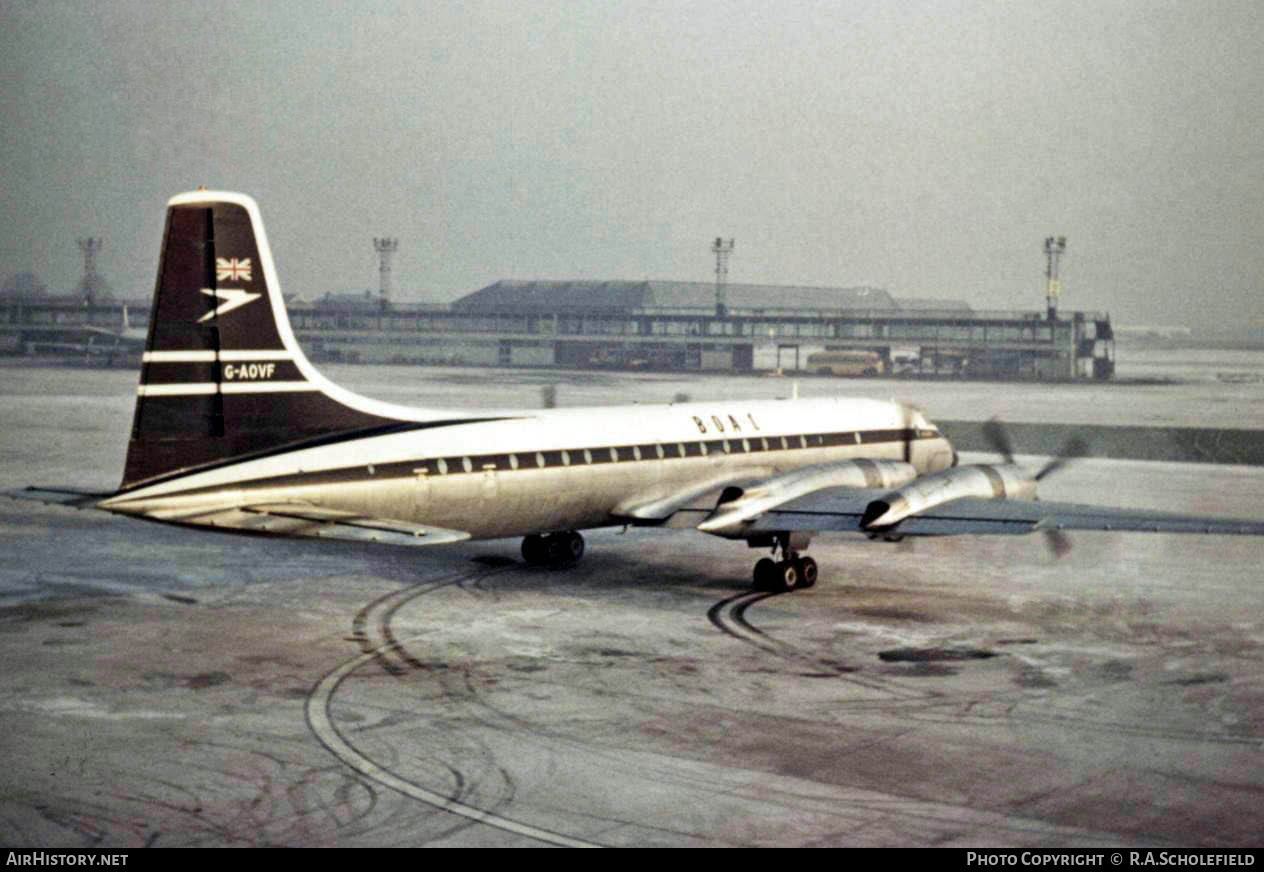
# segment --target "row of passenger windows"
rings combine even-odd
[[[921,432],[896,429],[859,432],[816,434],[632,445],[591,448],[436,458],[423,460],[413,470],[415,474],[441,475],[473,472],[494,469],[498,470],[537,469],[638,461],[705,457],[714,453],[732,454],[753,453],[897,441],[924,436]]]

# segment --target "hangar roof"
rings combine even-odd
[[[714,283],[647,280],[638,281],[558,280],[501,280],[453,302],[454,310],[547,313],[570,311],[601,311],[620,312],[641,309],[688,309],[712,311],[716,302]],[[827,310],[848,309],[899,309],[898,303],[883,289],[871,287],[832,288],[730,283],[726,286],[727,306],[738,310],[795,308]]]
[[[895,301],[900,310],[917,311],[971,311],[971,307],[963,300],[920,298],[899,298]]]

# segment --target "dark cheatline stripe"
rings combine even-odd
[[[902,442],[906,440],[915,440],[919,438],[917,432],[911,429],[887,429],[883,430],[860,431],[861,443],[870,444],[886,442]]]
[[[463,418],[426,422],[391,422],[386,424],[307,436],[290,434],[289,441],[282,444],[272,444],[259,449],[195,465],[186,461],[185,467],[169,474],[159,476],[120,488],[120,494],[192,475],[251,461],[311,448],[402,432],[493,421],[502,418]],[[178,453],[187,452],[188,442],[176,441],[171,443],[172,449]],[[309,481],[308,475],[298,476],[281,476],[276,479]],[[220,486],[192,489],[188,493],[215,490]],[[270,480],[261,479],[241,484],[263,484]],[[349,468],[362,472],[363,466]],[[411,464],[396,464],[401,468]],[[413,462],[409,468],[414,468],[418,465]]]
[[[597,447],[424,458],[370,465],[361,464],[322,471],[283,475],[238,482],[237,487],[277,487],[297,484],[322,485],[418,476],[439,477],[559,468],[591,466],[634,461],[633,446],[601,446]],[[400,422],[388,425],[338,433],[297,442],[185,471],[153,481],[145,482],[147,486],[186,475],[303,449],[359,440],[392,433],[502,420],[498,418],[474,418],[424,423]],[[742,453],[742,439],[663,443],[663,460],[705,457],[711,451],[722,451],[726,440],[732,453]],[[769,437],[769,451],[802,450],[804,441],[809,449],[825,444],[856,445],[856,431],[834,434],[813,434],[787,437]],[[864,444],[903,441],[906,430],[860,432]],[[879,487],[882,480],[872,460],[856,458],[868,487]],[[659,460],[658,444],[639,445],[642,462]],[[218,490],[222,485],[181,492],[190,493]],[[940,438],[936,433],[913,438]],[[782,438],[789,447],[781,449]],[[749,440],[753,447],[758,438]]]

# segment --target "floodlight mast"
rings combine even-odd
[[[373,243],[379,258],[380,287],[379,294],[380,309],[384,312],[390,308],[390,300],[392,287],[391,280],[391,258],[398,248],[398,238],[374,238]]]
[[[103,245],[103,240],[99,237],[79,238],[77,242],[84,259],[84,277],[81,284],[84,294],[83,303],[89,307],[96,303],[96,290],[100,281],[96,266],[96,257]]]
[[[726,241],[720,237],[716,237],[710,249],[716,255],[716,268],[715,313],[717,317],[724,317],[727,313],[726,291],[728,268],[728,260],[733,251],[735,241],[732,237]]]
[[[1066,236],[1055,237],[1046,237],[1044,245],[1047,260],[1046,277],[1047,312],[1048,320],[1052,321],[1056,320],[1058,300],[1061,286],[1059,275],[1059,260],[1066,250]]]

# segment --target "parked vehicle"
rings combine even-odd
[[[823,375],[844,376],[875,376],[885,373],[886,367],[882,357],[878,352],[861,350],[839,350],[813,353],[807,357],[807,369]]]

